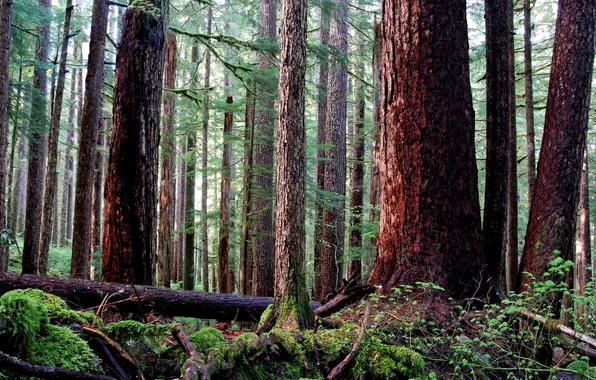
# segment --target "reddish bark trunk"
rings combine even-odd
[[[372,63],[373,69],[373,84],[374,86],[372,104],[373,102],[372,117],[372,152],[371,173],[369,197],[370,208],[369,221],[372,223],[378,222],[379,214],[377,207],[380,201],[380,175],[379,158],[380,154],[379,150],[380,144],[380,107],[381,101],[380,97],[381,81],[381,57],[380,53],[381,47],[380,41],[381,37],[381,24],[377,23],[375,15],[374,28],[374,34],[373,57]],[[371,244],[376,252],[377,238],[371,236]]]
[[[225,112],[224,119],[222,172],[221,187],[220,212],[219,241],[218,251],[219,287],[219,293],[228,293],[234,291],[229,286],[228,279],[229,271],[233,270],[229,266],[230,203],[231,193],[230,180],[231,158],[231,148],[230,139],[232,134],[233,122],[233,114],[229,109]],[[232,96],[227,96],[226,102],[230,107],[233,102]]]

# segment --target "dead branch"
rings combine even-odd
[[[197,373],[199,373],[202,380],[206,380],[210,379],[208,372],[192,343],[184,331],[182,324],[174,323],[172,329],[172,334],[190,358],[184,363],[184,373],[182,379],[185,380],[190,380],[197,377]]]
[[[578,332],[562,324],[560,321],[544,317],[532,312],[525,310],[518,310],[517,312],[521,315],[529,319],[531,319],[544,325],[548,329],[552,331],[557,331],[569,336],[587,345],[592,348],[596,349],[596,339],[592,338],[588,336]]]

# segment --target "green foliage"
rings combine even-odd
[[[353,371],[355,377],[362,376],[363,378],[382,379],[410,379],[424,375],[425,364],[422,356],[418,353],[408,348],[384,344],[377,338],[371,337],[364,345],[364,347],[357,357],[355,367]]]
[[[197,351],[201,353],[207,354],[210,350],[215,349],[219,349],[223,347],[226,343],[222,333],[218,330],[212,327],[208,327],[200,330],[193,334],[189,336],[189,339]]]
[[[132,320],[126,320],[108,324],[102,327],[101,330],[116,341],[123,345],[133,353],[136,353],[139,349],[141,344],[145,342],[150,346],[156,347],[160,344],[164,337],[170,333],[171,329],[171,325],[167,324],[146,324]]]

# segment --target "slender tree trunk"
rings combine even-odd
[[[251,240],[254,263],[254,294],[260,296],[272,296],[274,291],[274,252],[273,197],[274,117],[275,95],[275,87],[273,78],[267,77],[262,82],[257,83],[258,97],[256,108],[254,134],[253,180],[251,200],[251,213],[255,215],[255,219]],[[277,27],[276,22],[276,0],[261,0],[260,37],[273,42],[276,38]],[[259,69],[263,73],[273,75],[275,57],[273,51],[266,51],[258,53]]]
[[[17,170],[17,176],[14,188],[15,207],[13,208],[15,225],[14,230],[17,235],[22,235],[25,229],[26,199],[26,185],[28,181],[27,160],[27,148],[24,137],[21,137],[19,143],[18,154],[19,162],[19,166]]]
[[[159,258],[159,285],[170,287],[173,272],[175,207],[175,179],[173,175],[175,171],[175,159],[176,155],[175,144],[174,118],[175,114],[175,95],[166,92],[164,98],[164,116],[162,124],[162,133],[161,156],[162,160],[161,169],[159,234],[158,238],[159,244],[158,254]],[[165,69],[164,76],[164,84],[165,90],[176,88],[177,47],[176,34],[170,33],[167,40]]]
[[[380,156],[380,115],[381,95],[380,91],[381,87],[381,58],[380,54],[381,50],[381,24],[377,22],[375,15],[374,26],[374,38],[372,67],[373,77],[373,83],[374,87],[372,101],[373,105],[372,112],[372,152],[371,173],[369,197],[370,208],[369,221],[372,223],[378,222],[379,214],[377,207],[379,205],[381,189],[380,182],[380,168],[379,164]],[[371,237],[371,244],[376,254],[377,241],[377,237]],[[367,270],[370,271],[370,265]]]
[[[6,218],[6,222],[5,227],[9,229],[14,233],[16,233],[15,226],[15,222],[13,208],[17,205],[13,196],[13,178],[15,163],[15,155],[17,148],[17,136],[22,127],[20,125],[21,121],[18,115],[21,111],[22,97],[22,90],[23,86],[22,81],[23,67],[19,66],[18,87],[16,97],[16,111],[17,115],[14,122],[10,146],[10,151],[8,169],[8,179],[6,187],[7,197],[6,201],[7,205]],[[0,262],[0,267],[3,265]]]
[[[123,34],[117,58],[115,87],[114,92],[113,130],[110,159],[106,179],[106,198],[104,223],[102,279],[112,282],[128,282],[151,285],[155,283],[157,218],[158,151],[163,72],[168,24],[169,0],[152,0],[145,2],[147,7],[129,7],[125,13],[123,23]]]
[[[91,248],[92,210],[93,206],[92,202],[95,164],[99,122],[101,115],[101,93],[103,85],[105,46],[108,16],[108,7],[104,0],[94,0],[91,30],[91,38],[89,52],[83,109],[80,116],[80,138],[77,162],[75,202],[72,249],[71,277],[89,279],[89,253]],[[124,228],[124,225],[118,225],[118,228]]]
[[[185,213],[186,209],[185,204],[186,174],[186,162],[183,158],[186,154],[186,142],[184,137],[179,139],[178,148],[178,171],[176,189],[177,194],[176,197],[176,232],[177,230],[176,253],[177,259],[175,263],[176,270],[175,273],[175,279],[177,282],[182,281],[183,277],[184,256],[185,224]]]
[[[223,151],[221,189],[220,210],[219,243],[218,249],[219,287],[219,293],[228,293],[234,291],[228,287],[228,282],[229,271],[234,269],[229,266],[230,211],[231,189],[231,179],[230,175],[231,167],[231,145],[230,140],[232,136],[233,120],[233,114],[229,109],[225,112],[224,119]],[[229,95],[225,101],[230,108],[234,100]]]
[[[591,275],[590,261],[591,253],[590,225],[589,214],[590,207],[589,190],[588,151],[586,143],[583,155],[582,169],[580,182],[579,205],[580,212],[578,230],[575,253],[574,284],[575,294],[584,295],[586,290],[586,284],[592,280]],[[576,311],[576,318],[580,319],[585,317],[585,308],[580,303],[576,303],[575,309]]]
[[[560,252],[560,258],[567,260],[572,257],[582,163],[588,117],[594,50],[594,2],[590,0],[560,0],[559,5],[556,26],[544,131],[536,181],[536,185],[532,203],[520,271],[532,274],[536,279],[541,280],[556,252]],[[560,308],[560,296],[553,296],[553,315],[558,315]],[[529,276],[522,275],[519,290],[525,290],[530,280]],[[552,275],[549,279],[555,282],[562,279]]]
[[[531,34],[532,32],[530,0],[524,0],[524,69],[526,116],[527,154],[528,178],[528,204],[531,209],[536,179],[535,139],[534,124],[534,110],[533,87],[532,50]]]
[[[250,232],[255,219],[250,214],[252,189],[251,189],[253,181],[252,176],[253,159],[255,103],[255,99],[249,88],[246,94],[245,126],[244,137],[244,159],[243,163],[244,167],[243,180],[242,225],[240,248],[240,259],[241,263],[240,278],[240,293],[244,295],[253,295],[253,279],[254,261],[252,253],[251,236]]]
[[[45,66],[48,59],[50,28],[49,21],[45,21],[38,29],[39,38],[36,50],[36,59],[34,71],[30,129],[27,192],[26,218],[24,238],[22,268],[22,273],[36,274],[38,270],[38,256],[40,249],[40,240],[42,216],[43,174],[46,151],[47,111],[47,72]],[[50,0],[39,0],[39,6],[49,13],[51,6]]]
[[[209,263],[208,219],[207,216],[207,196],[208,184],[207,180],[208,176],[207,169],[208,162],[207,158],[208,148],[209,107],[209,93],[206,91],[204,100],[202,134],[202,174],[201,197],[201,213],[202,251],[203,273],[203,289],[205,292],[209,291],[209,283],[208,279],[209,271],[208,267]],[[211,52],[208,50],[206,54],[205,83],[205,88],[210,87],[211,61]],[[207,33],[211,35],[212,29],[213,11],[212,6],[208,6],[208,13]],[[213,275],[212,291],[215,291],[216,287],[215,275]]]
[[[54,193],[53,206],[53,210],[52,212],[54,216],[52,219],[51,243],[56,246],[58,245],[58,237],[59,225],[58,220],[59,206],[58,187],[58,183],[56,179],[56,188]],[[61,155],[59,151],[57,159],[57,167],[60,167],[61,163]],[[56,178],[59,177],[56,172]]]
[[[93,215],[93,229],[92,231],[89,255],[89,259],[92,260],[94,252],[99,252],[101,247],[102,239],[102,202],[104,193],[103,189],[104,167],[104,160],[103,153],[105,141],[105,136],[103,132],[105,129],[108,116],[104,112],[104,115],[101,115],[99,120],[97,144],[95,155],[95,164],[93,184],[93,195],[92,197],[93,207],[92,211]],[[102,98],[102,110],[105,103]],[[90,277],[93,279],[94,275]]]
[[[386,293],[399,284],[414,284],[420,281],[435,282],[455,297],[466,296],[485,289],[485,284],[479,282],[487,278],[482,272],[484,257],[483,253],[474,140],[474,115],[469,77],[469,63],[465,0],[455,0],[434,3],[432,7],[392,0],[387,0],[383,17],[381,53],[382,61],[382,94],[380,152],[381,207],[377,257],[369,283],[383,286]]]
[[[493,289],[499,293],[504,293],[506,286],[505,274],[506,250],[507,200],[509,171],[510,123],[510,95],[511,82],[510,47],[509,7],[510,0],[500,1],[485,0],[486,35],[486,92],[487,102],[486,106],[487,120],[486,176],[483,226],[484,236],[484,250]]]
[[[0,168],[6,168],[6,156],[8,133],[7,113],[9,84],[9,65],[10,51],[12,10],[13,0],[0,0]],[[6,197],[5,170],[0,170],[0,229],[6,228]],[[8,250],[4,247],[0,247],[0,272],[5,272],[8,268]]]
[[[331,193],[329,201],[324,206],[322,232],[323,243],[320,260],[321,270],[321,294],[325,296],[333,294],[339,285],[342,274],[341,265],[343,259],[345,228],[344,212],[345,200],[346,166],[347,70],[347,0],[335,0],[336,10],[330,18],[329,44],[336,48],[339,55],[331,60],[329,66],[326,131],[326,141],[334,146],[326,152],[327,163],[324,169],[324,190]]]
[[[323,247],[322,228],[323,211],[325,200],[322,192],[324,187],[326,150],[326,136],[325,131],[327,120],[327,97],[329,56],[324,54],[323,56],[319,57],[317,93],[318,102],[317,105],[317,124],[316,181],[316,186],[317,190],[315,208],[314,251],[314,268],[315,274],[313,280],[313,297],[316,299],[322,299],[324,295],[321,290],[321,278],[322,274],[321,261],[321,255]],[[325,7],[321,7],[321,13],[319,37],[321,46],[326,46],[329,42],[329,11]]]
[[[49,139],[49,144],[46,175],[45,182],[45,190],[43,204],[43,214],[38,269],[40,275],[46,275],[48,267],[48,257],[54,219],[55,199],[57,199],[58,176],[57,172],[58,162],[58,141],[60,132],[60,128],[65,80],[71,17],[73,8],[72,4],[72,0],[67,0],[61,48],[60,59],[56,89],[54,96],[54,106],[52,111],[51,128]]]
[[[267,330],[275,325],[281,328],[310,328],[313,324],[313,316],[309,303],[309,297],[306,287],[305,262],[305,195],[304,190],[305,168],[305,146],[304,99],[306,60],[306,46],[307,2],[303,0],[283,0],[282,7],[280,38],[280,59],[278,99],[277,178],[275,227],[276,225],[275,254],[275,293],[273,310],[261,330]]]

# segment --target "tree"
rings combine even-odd
[[[8,133],[7,122],[7,116],[9,73],[9,68],[12,10],[13,0],[0,0],[0,168],[6,167],[6,154]],[[5,187],[5,171],[0,169],[0,229],[6,228],[6,216],[5,212],[6,208]],[[8,250],[4,248],[0,248],[0,272],[5,272],[8,268],[8,257],[7,259]]]
[[[233,118],[233,113],[229,109],[225,111],[224,121],[223,140],[224,142],[223,149],[221,188],[220,209],[219,244],[218,247],[218,264],[219,273],[218,277],[220,293],[228,293],[233,291],[229,286],[229,271],[232,269],[229,267],[230,227],[231,170],[231,163],[232,147],[230,141],[232,136]],[[233,102],[232,96],[228,96],[226,100],[227,105],[231,106]]]
[[[326,126],[325,130],[326,142],[333,146],[326,152],[327,163],[324,169],[324,190],[332,193],[332,199],[326,202],[323,213],[322,226],[322,235],[323,243],[320,260],[321,270],[321,294],[325,296],[333,294],[338,286],[342,275],[341,264],[344,249],[345,223],[344,218],[346,170],[346,129],[347,107],[347,0],[336,0],[334,10],[330,18],[329,33],[329,43],[338,54],[330,59],[329,66],[327,97]]]
[[[383,286],[387,292],[398,284],[414,284],[419,281],[433,282],[443,287],[451,294],[458,297],[474,293],[481,285],[483,261],[482,243],[473,132],[474,122],[468,64],[468,44],[466,22],[466,1],[459,0],[429,4],[387,0],[383,17],[381,90],[382,94],[380,153],[381,206],[377,256],[369,283]]]
[[[209,93],[207,92],[204,99],[202,134],[203,143],[202,148],[202,190],[201,194],[202,228],[202,247],[203,279],[203,289],[205,292],[209,291],[209,272],[208,263],[209,259],[207,213],[207,161],[208,145],[209,109]],[[204,80],[205,88],[209,88],[210,84],[211,68],[211,51],[207,48],[206,57],[205,76]],[[207,29],[209,36],[212,32],[213,10],[211,5],[208,6]],[[212,290],[215,291],[215,286]]]
[[[592,69],[594,57],[594,2],[589,0],[563,0],[559,2],[544,130],[534,193],[520,270],[529,273],[539,280],[547,270],[556,253],[560,251],[560,259],[567,260],[572,257],[582,163],[589,109]],[[530,282],[530,277],[522,273],[519,290],[525,290],[525,286]],[[557,297],[554,301],[553,310],[554,315],[558,315],[561,300]],[[562,280],[556,276],[550,276],[551,281]]]
[[[252,295],[253,291],[253,276],[254,262],[252,254],[251,235],[250,233],[254,219],[249,213],[251,201],[251,196],[253,157],[253,144],[254,126],[255,100],[253,95],[251,89],[247,89],[246,98],[245,120],[244,143],[244,158],[243,163],[244,167],[243,180],[243,194],[242,213],[241,217],[242,225],[240,245],[240,258],[241,262],[240,279],[240,293],[244,295]]]
[[[536,176],[535,170],[536,166],[535,151],[534,113],[533,79],[532,58],[532,43],[531,39],[532,29],[530,0],[524,0],[524,69],[526,124],[528,180],[528,204],[531,206],[533,198]]]
[[[372,132],[372,152],[371,173],[369,197],[370,209],[369,221],[372,222],[378,221],[379,214],[376,208],[380,201],[380,192],[381,188],[380,183],[379,152],[380,144],[380,96],[381,80],[380,76],[381,70],[381,46],[380,42],[381,34],[381,24],[378,23],[375,15],[374,24],[373,57],[372,62],[373,83],[374,87],[372,101],[373,105],[372,114],[372,121],[373,125]],[[376,237],[372,237],[371,242],[372,246],[376,248]]]
[[[129,7],[124,14],[122,37],[117,55],[113,116],[113,130],[110,156],[106,179],[104,223],[102,279],[111,282],[127,282],[152,285],[155,281],[157,209],[158,151],[163,72],[168,23],[169,0],[146,1],[146,7]]]
[[[84,100],[80,121],[81,126],[77,164],[75,202],[72,249],[71,277],[89,279],[89,255],[91,251],[91,242],[94,174],[99,123],[101,112],[101,95],[103,84],[105,46],[108,16],[108,7],[104,0],[94,0],[91,29],[91,38],[90,42]],[[81,76],[79,76],[79,88],[81,88]]]
[[[67,0],[66,5],[61,48],[60,61],[58,76],[54,99],[54,107],[52,111],[51,126],[49,141],[49,146],[45,184],[45,190],[43,204],[43,214],[38,269],[40,275],[47,275],[50,239],[52,234],[52,227],[54,220],[54,206],[57,194],[58,180],[58,174],[57,170],[58,162],[58,141],[60,130],[64,89],[65,85],[66,67],[68,52],[68,45],[70,37],[70,26],[73,7],[72,0]]]
[[[272,206],[273,196],[273,186],[274,120],[275,86],[269,77],[265,76],[257,85],[258,92],[256,107],[254,133],[254,147],[253,170],[252,176],[254,183],[251,187],[252,194],[251,199],[251,213],[255,214],[251,243],[253,251],[254,267],[254,294],[260,296],[272,296],[274,292],[274,230]],[[261,0],[261,15],[259,33],[260,37],[271,45],[275,41],[277,29],[276,22],[276,0]],[[261,73],[268,73],[273,71],[275,59],[274,53],[270,48],[258,53],[259,69]]]
[[[582,169],[580,183],[579,204],[580,214],[578,220],[577,236],[575,254],[574,288],[577,295],[585,295],[587,285],[592,278],[590,261],[591,251],[590,228],[589,207],[590,209],[589,189],[588,152],[586,147],[583,152],[582,165]],[[585,310],[584,306],[577,302],[576,307],[576,317],[581,318],[584,316]]]
[[[305,196],[304,192],[305,160],[304,89],[305,88],[307,4],[306,0],[283,0],[282,7],[280,38],[280,61],[278,99],[277,178],[275,224],[276,228],[275,251],[275,288],[274,305],[269,317],[260,330],[268,330],[275,325],[282,328],[306,328],[313,325],[313,315],[306,286],[305,265]]]
[[[175,111],[175,95],[166,92],[163,100],[164,116],[162,124],[162,131],[161,156],[162,160],[161,169],[160,198],[159,243],[158,253],[159,257],[159,285],[170,287],[173,271],[174,243],[175,203],[176,185],[174,176],[176,151],[175,146],[174,121]],[[166,90],[176,88],[177,45],[176,35],[170,32],[167,39],[164,79],[164,86]]]
[[[22,273],[36,274],[38,270],[38,258],[40,243],[42,208],[42,201],[46,139],[45,135],[47,123],[46,113],[47,103],[46,99],[47,93],[47,74],[45,66],[48,59],[49,46],[50,22],[48,15],[44,13],[41,19],[41,23],[38,29],[39,36],[36,48],[36,57],[34,71],[32,103],[31,107],[30,128],[28,170],[27,187],[26,218],[23,250]],[[51,5],[50,0],[39,0],[41,12],[49,12]]]

